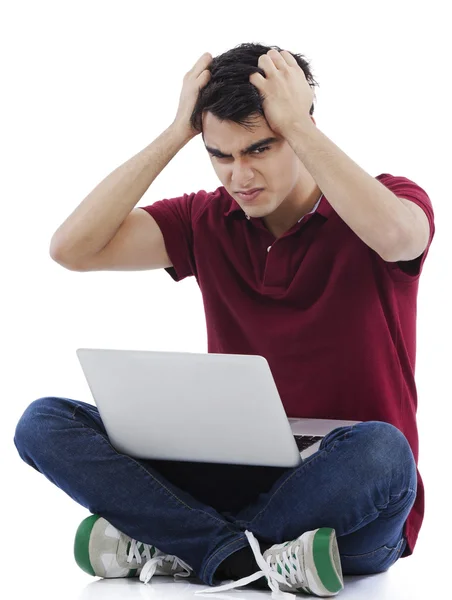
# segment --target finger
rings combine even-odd
[[[281,56],[284,58],[288,65],[293,66],[298,66],[298,64],[296,60],[291,53],[285,50],[284,50],[282,51],[281,52]]]
[[[271,59],[274,65],[278,70],[282,70],[286,68],[287,68],[288,64],[284,57],[277,51],[275,51],[271,50],[272,54],[268,54]]]
[[[272,57],[267,54],[266,54],[259,56],[258,62],[258,66],[264,71],[266,75],[273,71],[273,72],[277,71],[277,67],[273,61]]]
[[[265,83],[266,80],[260,73],[256,72],[252,74],[251,74],[249,78],[250,83],[251,83],[256,86],[254,87],[262,88]]]
[[[211,72],[207,69],[206,69],[197,77],[198,82],[203,83],[205,80],[205,84],[204,85],[209,81],[211,76]]]
[[[209,63],[213,58],[211,54],[212,53],[207,52],[200,57],[199,61],[206,59]]]
[[[268,56],[277,64],[285,64],[285,61],[280,52],[274,49],[271,49],[271,50],[267,52],[267,56]]]
[[[190,73],[196,74],[197,76],[202,73],[211,62],[213,59],[211,54],[207,52],[202,55],[198,60],[193,67],[189,72]]]

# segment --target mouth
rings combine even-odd
[[[240,192],[236,192],[239,198],[245,202],[250,202],[252,201],[259,196],[259,194],[264,190],[261,188],[256,188],[253,190],[251,190],[247,193]]]

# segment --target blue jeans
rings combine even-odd
[[[334,429],[323,439],[319,450],[295,468],[283,468],[135,459],[117,451],[111,445],[96,406],[83,402],[59,397],[45,397],[34,401],[27,408],[17,424],[14,442],[21,458],[93,514],[99,514],[118,529],[136,540],[153,545],[167,554],[176,555],[192,567],[196,577],[209,586],[220,582],[214,574],[220,564],[230,555],[250,544],[243,531],[248,530],[262,543],[280,543],[295,539],[304,532],[321,527],[335,528],[344,575],[369,574],[385,571],[399,559],[406,545],[402,527],[415,500],[417,483],[415,459],[406,438],[394,425],[376,420]]]

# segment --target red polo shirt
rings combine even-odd
[[[259,218],[249,218],[222,186],[212,192],[201,191],[155,202],[151,206],[141,207],[152,215],[161,229],[173,267],[165,269],[176,282],[194,275],[201,290],[205,310],[209,353],[264,355],[269,364],[288,417],[310,417],[366,421],[377,420],[391,423],[405,434],[418,464],[417,395],[415,380],[416,336],[416,314],[419,277],[435,231],[432,205],[426,191],[405,177],[382,174],[376,178],[397,195],[413,201],[425,211],[430,224],[429,246],[422,256],[410,262],[388,263],[362,241],[339,216],[323,194],[314,209],[277,240]],[[403,557],[412,554],[424,516],[424,487],[419,471],[417,497],[405,525],[407,544]]]

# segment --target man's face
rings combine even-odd
[[[286,140],[272,131],[264,118],[260,116],[252,131],[230,121],[221,121],[209,112],[203,114],[203,137],[215,171],[222,184],[247,214],[256,217],[264,217],[274,212],[289,195],[299,181],[301,170],[301,162]],[[247,203],[237,195],[237,191],[253,188],[264,188],[253,202]],[[253,146],[257,143],[268,138],[277,138],[272,142],[268,142]]]

